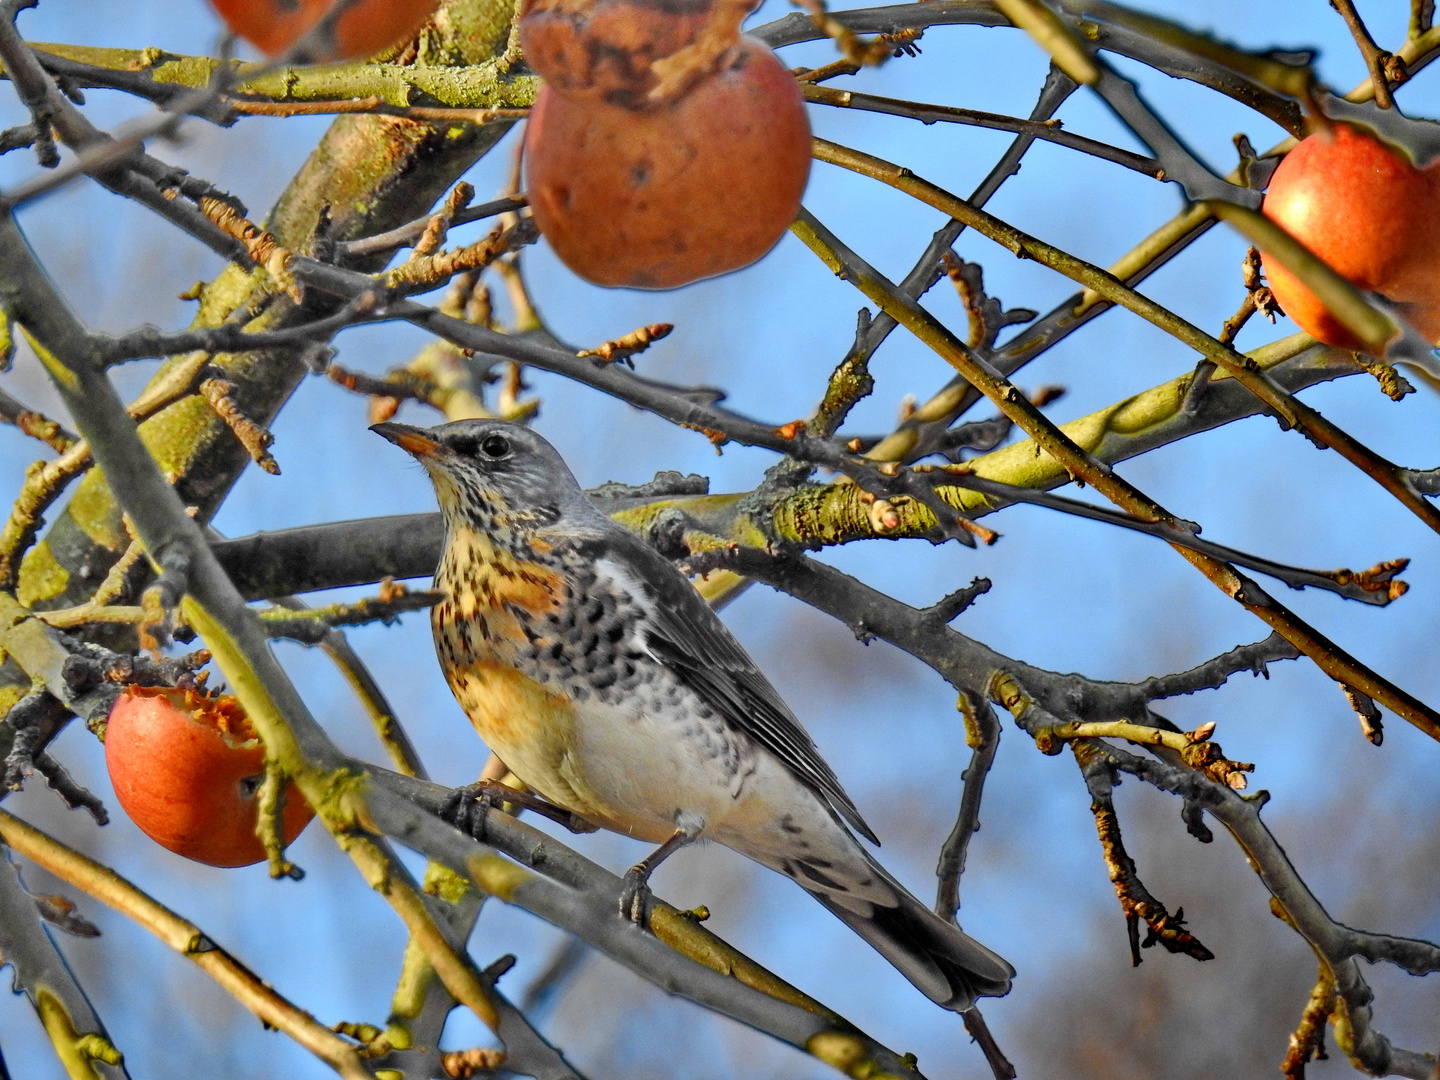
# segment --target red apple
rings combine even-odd
[[[368,56],[408,40],[420,30],[438,5],[438,0],[355,0],[334,23],[333,50],[324,58],[336,60],[355,59]],[[334,5],[335,0],[210,0],[233,33],[256,46],[269,56],[281,55],[317,24]]]
[[[1419,169],[1403,149],[1382,141],[1373,133],[1348,124],[1339,124],[1307,137],[1283,159],[1273,175],[1264,203],[1264,212],[1359,289],[1379,293],[1391,301],[1428,341],[1440,341],[1440,172],[1437,165]],[[1282,308],[1302,329],[1324,343],[1360,351],[1364,345],[1335,318],[1305,285],[1268,253],[1262,258],[1271,287]]]
[[[527,126],[526,155],[529,199],[537,226],[562,261],[577,274],[599,285],[669,289],[746,266],[768,253],[796,217],[810,168],[811,136],[802,96],[793,77],[763,43],[741,37],[722,65],[676,99],[656,105],[572,95],[542,86]]]
[[[259,815],[258,794],[264,771],[264,751],[237,699],[181,689],[127,686],[111,710],[105,736],[106,763],[118,801],[137,826],[157,843],[187,858],[218,867],[241,867],[265,860],[266,852],[255,830]],[[292,783],[283,789],[282,831],[288,845],[315,816]]]

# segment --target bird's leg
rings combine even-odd
[[[560,824],[574,833],[585,833],[597,831],[597,827],[568,810],[560,807],[528,791],[512,788],[494,779],[481,779],[476,783],[453,789],[440,811],[441,817],[477,840],[483,840],[485,818],[490,810],[508,804],[518,809],[528,809]]]
[[[634,923],[644,926],[646,918],[646,911],[651,895],[648,879],[657,867],[669,856],[695,839],[695,834],[684,829],[677,829],[674,834],[641,861],[630,868],[624,876],[619,902],[620,913]]]

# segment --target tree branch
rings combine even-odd
[[[987,365],[933,317],[842,244],[804,209],[794,229],[838,274],[846,278],[932,348],[981,391],[1076,479],[1085,481],[1131,516],[1178,525],[1177,519],[1076,444],[1028,402],[1016,388]],[[1440,715],[1343,651],[1226,563],[1177,544],[1175,549],[1225,593],[1290,640],[1336,681],[1360,689],[1440,742]]]
[[[19,869],[12,861],[4,844],[0,844],[0,963],[12,966],[16,991],[25,993],[38,1015],[68,1076],[99,1076],[106,1080],[128,1080],[122,1057],[41,921],[33,898],[24,888],[19,877]]]
[[[665,903],[657,900],[650,911],[651,935],[618,913],[615,902],[621,887],[620,878],[586,860],[556,840],[507,815],[492,812],[483,819],[483,841],[516,860],[521,866],[502,858],[438,819],[450,790],[377,769],[372,771],[368,799],[376,824],[394,839],[466,876],[491,895],[532,912],[579,937],[657,985],[794,1045],[847,1072],[868,1066],[876,1079],[906,1076],[922,1079],[917,1071],[832,1012],[779,979]]]
[[[137,922],[178,953],[195,963],[264,1023],[282,1031],[348,1080],[373,1080],[355,1048],[315,1020],[313,1016],[290,1003],[192,923],[175,914],[110,869],[69,848],[0,809],[0,839],[44,869]],[[0,867],[0,876],[14,878],[12,867]]]
[[[985,780],[997,752],[1001,734],[998,721],[989,702],[974,699],[963,692],[957,700],[957,708],[962,714],[967,745],[973,750],[970,763],[962,775],[962,793],[957,819],[940,852],[936,870],[938,881],[935,910],[943,919],[954,920],[960,906],[960,881],[964,871],[970,839],[980,828],[979,816]]]

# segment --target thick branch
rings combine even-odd
[[[347,64],[280,66],[231,61],[228,70],[235,83],[232,93],[239,100],[290,102],[326,102],[372,97],[385,104],[399,107],[422,103],[462,109],[487,109],[531,106],[538,83],[534,76],[510,75],[492,63],[440,64],[351,63]],[[82,88],[111,88],[142,97],[164,107],[173,105],[189,91],[211,86],[223,64],[209,57],[185,56],[148,49],[118,49],[66,44],[35,43],[46,67]],[[200,115],[222,122],[233,120],[233,114],[220,105],[208,105]]]
[[[650,912],[651,936],[618,913],[615,902],[622,880],[525,823],[497,812],[484,816],[484,840],[523,865],[502,858],[441,821],[438,815],[450,790],[375,769],[369,799],[377,825],[400,842],[456,870],[499,899],[524,908],[573,933],[667,991],[677,993],[785,1041],[853,1074],[870,1062],[868,1076],[920,1076],[894,1054],[667,905],[657,900]]]

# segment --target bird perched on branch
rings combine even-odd
[[[914,898],[869,855],[846,826],[879,843],[799,722],[718,617],[670,562],[590,504],[556,449],[527,428],[498,421],[465,420],[426,429],[385,422],[372,429],[420,460],[433,481],[447,526],[447,543],[434,583],[447,597],[431,610],[439,661],[453,693],[484,741],[531,791],[587,823],[660,845],[626,874],[620,907],[634,920],[643,921],[650,874],[667,855],[697,839],[713,839],[795,880],[885,957],[928,998],[961,1012],[979,997],[1009,992],[1012,966]]]

